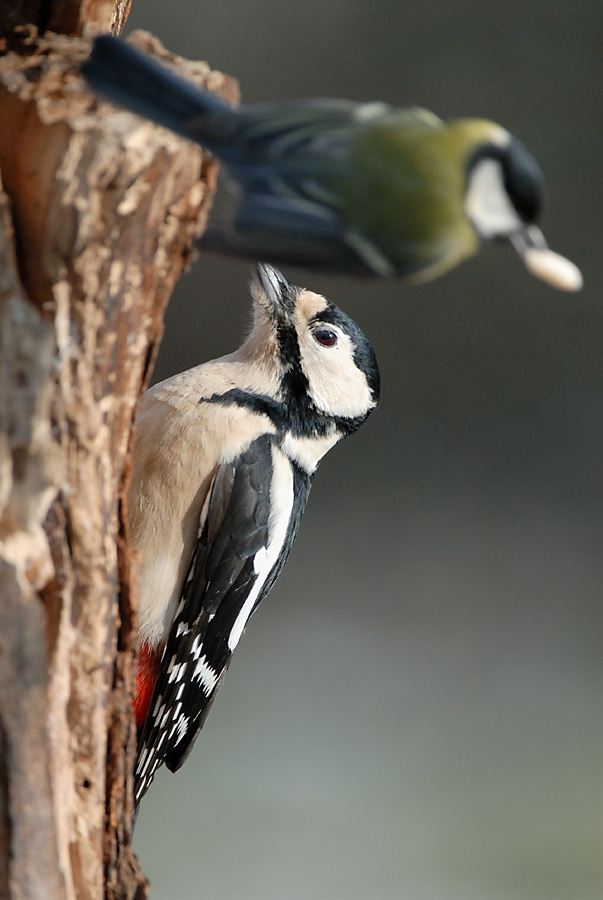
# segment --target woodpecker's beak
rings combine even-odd
[[[536,225],[529,225],[509,237],[510,242],[522,259],[527,270],[533,275],[560,290],[571,291],[579,291],[583,284],[583,277],[578,267],[568,259],[550,250],[542,233]]]
[[[298,289],[287,280],[280,271],[268,264],[260,263],[254,269],[252,273],[252,284],[258,289],[258,293],[264,296],[268,302],[264,304],[268,311],[280,318],[289,318],[293,312],[298,294]]]

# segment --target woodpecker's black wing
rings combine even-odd
[[[252,442],[248,449],[231,462],[219,465],[212,485],[209,502],[183,588],[182,595],[163,654],[147,718],[139,737],[138,757],[135,772],[135,803],[139,802],[149,786],[158,767],[164,763],[174,772],[183,764],[197,737],[249,616],[268,592],[283,566],[298,529],[310,487],[310,476],[293,466],[271,436],[263,436]]]

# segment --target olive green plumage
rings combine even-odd
[[[549,250],[536,223],[539,216],[542,178],[538,165],[523,145],[499,125],[481,119],[462,119],[446,123],[424,109],[397,109],[381,103],[360,104],[349,101],[317,99],[232,107],[177,76],[122,41],[104,35],[96,40],[91,57],[81,69],[89,84],[103,96],[203,146],[222,161],[231,186],[221,210],[212,220],[200,243],[208,249],[252,258],[358,275],[399,276],[415,283],[439,276],[476,252],[483,240],[505,240],[512,244],[532,273],[562,289],[578,289],[582,276],[573,264]]]

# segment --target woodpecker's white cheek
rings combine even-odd
[[[478,161],[471,172],[465,202],[466,213],[481,237],[486,240],[499,236],[504,236],[512,233],[523,225],[509,198],[504,186],[502,166],[497,160],[484,158]]]
[[[302,348],[302,367],[309,383],[308,393],[319,410],[329,416],[352,418],[363,416],[375,405],[365,375],[357,366],[354,359],[354,348],[349,336],[338,331],[338,341],[335,347],[322,347],[309,335]]]

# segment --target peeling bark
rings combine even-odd
[[[17,28],[24,25],[35,30],[40,34],[50,32],[80,37],[86,27],[115,33],[119,33],[126,21],[132,0],[50,0],[0,0],[0,15],[2,35],[9,47],[14,41],[19,42],[14,32]]]
[[[91,97],[76,70],[90,50],[87,42],[58,34],[39,38],[31,31],[22,34],[19,50],[0,57],[0,353],[0,898],[144,898],[147,885],[130,848],[131,776],[135,737],[131,711],[137,599],[136,584],[137,560],[129,553],[123,522],[132,425],[139,395],[147,383],[161,334],[163,312],[173,286],[191,258],[193,238],[203,231],[215,183],[216,165],[202,150]],[[168,55],[156,40],[139,32],[135,43],[179,64],[180,69],[228,99],[236,99],[235,83],[201,63],[188,63]],[[55,2],[52,11],[72,34],[80,32],[87,15],[98,24],[97,14],[121,16],[129,4]]]

